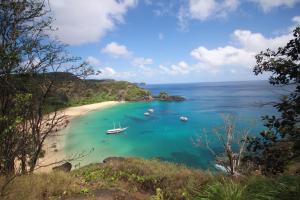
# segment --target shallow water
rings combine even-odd
[[[258,81],[258,82],[203,83],[186,84],[150,85],[144,86],[155,94],[161,91],[166,91],[173,95],[180,95],[184,96],[188,99],[183,102],[149,102],[127,103],[118,105],[114,107],[92,112],[86,115],[72,121],[67,131],[69,132],[66,137],[66,153],[70,156],[79,153],[92,151],[89,155],[79,162],[81,166],[92,162],[100,162],[105,158],[111,156],[136,156],[146,158],[158,158],[174,162],[181,163],[194,167],[205,169],[212,168],[213,164],[213,158],[209,151],[204,147],[196,147],[191,140],[197,136],[202,136],[205,128],[212,147],[217,151],[221,150],[220,144],[212,132],[212,128],[222,126],[222,114],[230,114],[236,117],[240,129],[251,129],[251,134],[257,134],[263,128],[260,119],[261,116],[267,114],[276,114],[274,110],[271,106],[261,106],[262,103],[273,101],[278,99],[279,95],[282,93],[279,89],[269,86],[267,82]],[[119,122],[123,126],[129,126],[128,130],[118,135],[106,135],[105,130],[113,128],[114,121],[117,127]],[[152,107],[155,111],[151,116],[144,116],[143,113]],[[183,115],[189,118],[189,122],[180,122],[179,117]]]

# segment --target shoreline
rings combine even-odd
[[[65,127],[56,132],[54,136],[50,136],[45,140],[44,144],[44,148],[45,153],[44,157],[39,159],[37,167],[40,165],[41,166],[45,166],[47,167],[43,167],[36,169],[37,174],[38,173],[47,173],[52,171],[52,168],[63,163],[60,163],[56,165],[49,165],[52,163],[58,162],[64,159],[66,159],[66,156],[64,151],[65,145],[65,137],[67,133],[67,129],[69,128],[69,124],[72,120],[76,118],[84,115],[92,111],[108,108],[125,102],[113,101],[108,101],[104,102],[84,105],[81,106],[71,107],[59,111],[59,113],[65,115],[67,120],[69,121],[68,125]]]

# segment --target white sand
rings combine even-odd
[[[56,136],[51,136],[47,138],[44,144],[45,156],[39,160],[39,162],[38,166],[46,166],[48,167],[42,167],[37,169],[36,172],[50,172],[55,165],[50,165],[50,164],[64,160],[66,157],[64,150],[65,140],[65,135],[68,131],[67,132],[68,127],[65,129],[63,129],[59,131],[54,135]],[[70,121],[75,118],[86,114],[91,111],[110,107],[117,104],[121,103],[122,102],[114,101],[106,101],[108,102],[104,102],[86,105],[74,107],[67,108],[61,111],[61,114],[63,114],[66,116],[66,120]]]

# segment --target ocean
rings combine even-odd
[[[261,120],[261,116],[266,115],[277,115],[276,110],[268,103],[277,101],[284,92],[276,87],[269,85],[267,81],[250,81],[248,82],[229,82],[207,83],[146,85],[145,88],[150,90],[155,95],[161,91],[165,91],[172,95],[180,95],[185,97],[187,101],[179,102],[161,102],[157,101],[149,102],[139,102],[120,104],[110,108],[91,112],[86,115],[75,119],[71,122],[66,130],[65,148],[66,154],[70,157],[83,153],[88,155],[81,159],[72,163],[82,166],[91,163],[100,162],[107,157],[114,156],[154,158],[187,165],[191,167],[205,169],[214,169],[214,156],[209,152],[204,143],[200,146],[194,144],[195,139],[207,136],[210,146],[217,152],[222,152],[222,146],[220,142],[214,134],[214,129],[222,127],[223,123],[223,116],[229,114],[235,117],[237,131],[248,130],[251,135],[258,135],[264,128]],[[106,130],[113,128],[114,122],[116,126],[129,127],[125,132],[117,135],[106,135]],[[154,113],[149,116],[142,114],[150,108],[154,108]],[[189,119],[186,123],[179,120],[180,116],[187,116]]]

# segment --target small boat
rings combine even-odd
[[[107,134],[117,134],[122,132],[128,129],[128,127],[124,127],[123,129],[119,123],[119,128],[115,128],[115,124],[114,123],[114,128],[106,131]]]
[[[145,116],[149,116],[151,114],[149,112],[145,112],[144,114]]]
[[[180,120],[186,122],[184,121],[188,121],[188,118],[183,116],[182,117],[181,115]]]
[[[148,110],[149,113],[153,113],[154,111],[155,110],[151,108],[149,109]]]
[[[215,168],[220,171],[227,173],[229,171],[228,167],[222,166],[224,165],[216,164],[215,163]]]

